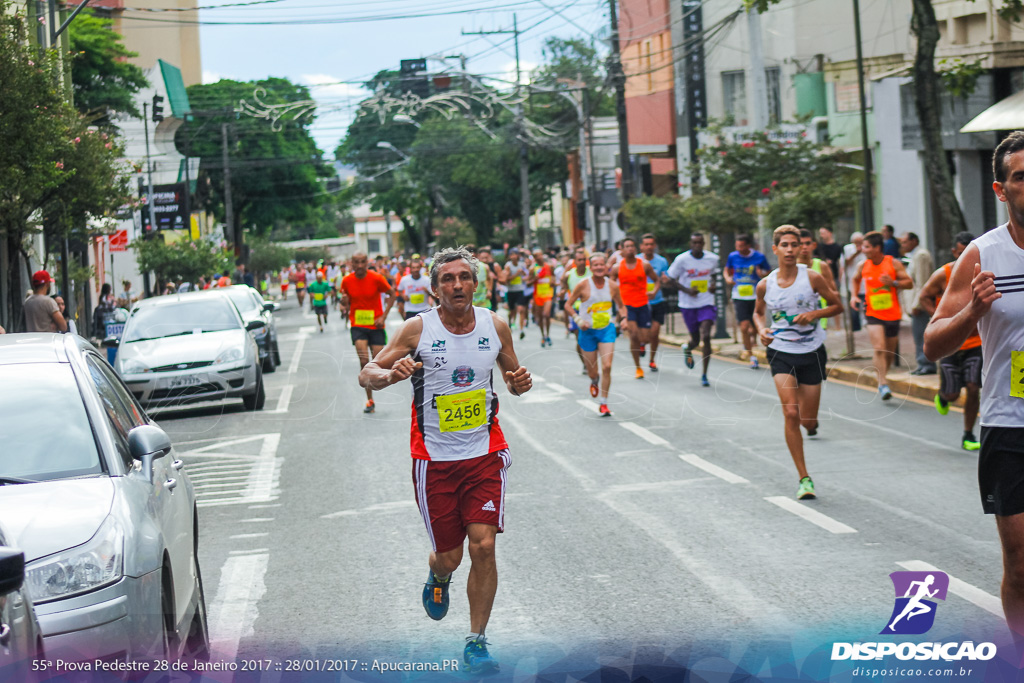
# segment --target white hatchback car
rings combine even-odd
[[[252,333],[266,325],[258,319],[247,323],[226,294],[207,291],[156,297],[140,301],[133,308],[119,343],[115,367],[135,397],[146,407],[158,407],[221,399],[241,398],[248,410],[261,410],[266,402],[257,343]]]

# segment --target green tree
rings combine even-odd
[[[126,49],[118,33],[113,30],[111,20],[94,16],[91,10],[85,10],[68,27],[71,50],[71,73],[75,105],[80,112],[99,125],[110,126],[112,114],[120,112],[139,118],[141,114],[134,102],[135,96],[141,89],[148,86],[143,70],[128,60],[139,55]]]
[[[296,250],[264,240],[258,240],[250,244],[250,252],[249,268],[255,273],[259,274],[278,270],[290,264]]]
[[[164,283],[180,280],[184,282],[196,283],[201,276],[209,278],[216,273],[230,273],[233,268],[234,258],[232,252],[205,240],[180,240],[171,244],[166,244],[160,239],[135,240],[130,246],[135,250],[140,271],[154,273],[158,283],[158,288]]]
[[[694,232],[711,233],[722,235],[754,232],[757,227],[757,221],[752,208],[734,195],[718,193],[702,187],[690,197],[684,198],[677,195],[669,195],[662,197],[646,196],[630,199],[623,208],[633,231],[637,234],[650,232],[656,236],[660,245],[667,250],[683,249],[687,248],[689,238]]]
[[[11,11],[11,3],[0,0],[0,239],[4,239],[15,265],[4,272],[9,317],[4,326],[9,330],[20,329],[24,281],[29,277],[29,236],[42,232],[47,242],[54,243],[67,236],[86,237],[86,221],[104,218],[131,200],[130,169],[123,160],[123,149],[115,138],[90,128],[86,120],[67,103],[61,87],[61,56],[57,50],[40,51],[29,44],[25,17]],[[35,254],[45,263],[47,254]]]
[[[309,131],[311,119],[287,117],[279,122],[281,129],[276,131],[269,121],[235,114],[234,107],[241,100],[252,102],[255,89],[262,89],[262,101],[267,104],[294,103],[311,99],[308,89],[280,77],[251,82],[223,80],[216,83],[190,86],[188,92],[194,116],[177,130],[176,146],[184,155],[202,158],[195,203],[210,210],[220,220],[225,220],[223,144],[222,126],[227,126],[234,224],[229,227],[229,239],[241,227],[256,236],[266,237],[275,227],[284,224],[316,226],[325,221],[334,221],[338,194],[327,189],[323,180],[334,176],[334,170],[325,162]]]

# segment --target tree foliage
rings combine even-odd
[[[256,274],[278,270],[290,264],[296,250],[285,246],[264,240],[257,240],[250,244],[249,269]]]
[[[281,130],[275,131],[267,120],[235,115],[234,107],[242,99],[252,101],[255,89],[263,89],[262,101],[270,105],[310,100],[309,90],[280,77],[251,82],[223,80],[216,83],[190,86],[187,90],[194,114],[176,133],[176,147],[183,155],[201,158],[196,204],[209,210],[220,220],[225,220],[223,145],[222,125],[228,126],[228,151],[235,226],[230,226],[229,237],[239,225],[256,236],[265,236],[280,225],[301,225],[315,227],[326,221],[333,223],[337,220],[337,194],[328,190],[323,181],[335,174],[324,160],[309,131],[310,120],[289,118],[280,120]]]
[[[707,188],[702,188],[690,197],[684,198],[678,195],[667,195],[662,197],[646,196],[634,198],[627,202],[623,208],[633,230],[638,234],[650,232],[655,235],[660,245],[669,250],[686,248],[691,234],[698,232],[723,235],[753,232],[758,227],[753,208],[734,195],[718,193]]]
[[[90,9],[79,14],[68,28],[71,50],[71,76],[76,108],[99,125],[109,125],[113,114],[119,112],[138,118],[142,116],[135,104],[135,95],[143,88],[148,86],[143,70],[128,60],[139,55],[126,49],[118,33],[113,30],[111,20],[95,16]]]
[[[209,278],[214,275],[229,273],[233,267],[234,257],[232,253],[220,246],[204,240],[180,240],[171,244],[165,244],[161,239],[144,239],[135,241],[130,245],[135,251],[140,272],[152,271],[159,283],[178,281],[194,283],[201,277]]]
[[[49,243],[67,236],[85,236],[87,220],[104,218],[131,200],[130,168],[122,159],[124,150],[115,138],[90,128],[86,120],[66,102],[61,83],[61,56],[55,48],[42,53],[27,42],[28,30],[24,17],[11,11],[8,0],[0,0],[0,168],[0,238],[7,241],[9,253],[27,269],[29,252],[27,237],[42,232]],[[3,276],[7,278],[8,309],[12,320],[20,320],[23,289],[20,268],[10,268]],[[35,254],[45,265],[47,254]]]

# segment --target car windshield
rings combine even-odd
[[[251,291],[247,287],[244,289],[233,289],[228,290],[228,295],[241,313],[244,314],[257,310],[259,307]]]
[[[49,480],[103,473],[102,466],[94,435],[71,366],[66,363],[25,363],[0,365],[0,384],[4,389],[0,394],[0,432],[3,436],[3,446],[0,450],[0,484],[5,479]]]
[[[205,299],[196,299],[173,304],[145,306],[134,309],[124,333],[124,343],[206,332],[215,332],[240,328],[240,324],[231,306],[218,296]]]

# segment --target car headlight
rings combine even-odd
[[[119,523],[112,517],[108,516],[91,539],[84,544],[28,564],[26,568],[26,583],[34,602],[41,603],[90,591],[118,581],[123,575],[124,533]]]
[[[220,353],[215,360],[215,364],[221,364],[234,362],[242,360],[244,356],[243,350],[237,347],[233,347]]]
[[[138,374],[150,372],[150,368],[138,360],[132,359],[127,359],[121,362],[121,374]]]

